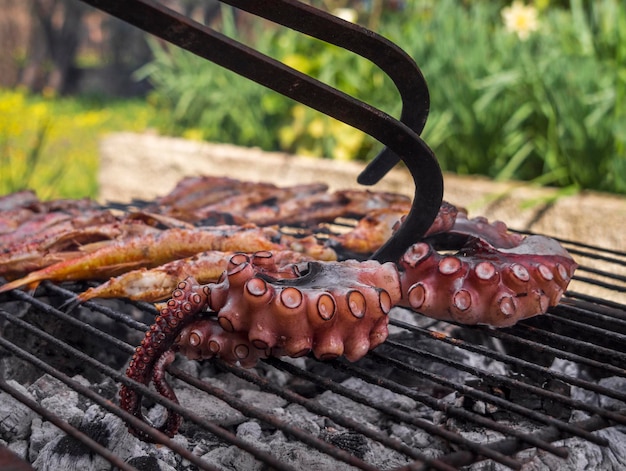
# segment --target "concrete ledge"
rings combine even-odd
[[[213,144],[147,134],[120,133],[108,136],[101,141],[100,200],[123,201],[135,198],[150,199],[168,193],[184,175],[210,174],[256,181],[266,181],[285,186],[302,183],[325,182],[333,189],[363,187],[356,184],[356,177],[363,167],[360,163],[308,158],[281,153],[274,153],[222,144]],[[456,205],[466,207],[472,216],[482,215],[492,220],[500,219],[514,229],[527,230],[626,252],[626,198],[598,193],[586,192],[571,196],[559,196],[554,189],[538,188],[519,183],[499,183],[483,178],[467,177],[445,174],[445,199]],[[413,187],[411,176],[404,169],[393,169],[373,190],[398,192],[412,195]]]

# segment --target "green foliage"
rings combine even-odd
[[[497,9],[487,3],[480,3],[467,10],[454,8],[456,1],[440,1],[433,10],[429,29],[435,31],[427,42],[419,41],[420,34],[404,31],[413,57],[423,58],[424,73],[429,80],[432,97],[432,115],[424,136],[436,152],[444,167],[462,173],[478,173],[501,179],[533,180],[545,184],[626,192],[626,174],[612,171],[611,167],[626,158],[618,130],[625,127],[616,117],[623,114],[624,101],[616,100],[619,88],[625,85],[617,76],[626,70],[616,51],[626,48],[626,38],[619,36],[619,22],[626,21],[626,13],[616,0],[596,1],[588,12],[583,9],[582,2],[572,1],[569,9],[548,9],[540,19],[540,29],[523,42],[500,26]]]
[[[34,96],[20,90],[0,90],[0,195],[27,188],[35,190],[40,198],[79,197],[97,197],[98,140],[104,133],[123,130],[140,131],[147,127],[151,114],[149,108],[139,101],[111,102],[95,97],[65,98]]]
[[[626,8],[621,0],[538,1],[538,28],[523,40],[503,24],[502,10],[509,2],[438,0],[407,0],[403,11],[383,11],[377,22],[379,32],[401,46],[417,61],[429,84],[432,109],[423,135],[445,169],[462,174],[482,174],[497,179],[518,179],[575,189],[594,189],[626,193]],[[212,140],[343,159],[370,159],[381,145],[362,133],[306,108],[194,56],[173,48],[154,47],[155,60],[141,71],[156,87],[153,98],[166,120],[163,128],[168,132]],[[372,63],[341,49],[262,22],[245,35],[257,49],[396,116],[401,112],[398,94],[390,80]],[[228,14],[223,21],[226,35],[242,38]]]
[[[162,115],[171,118],[161,125],[162,131],[171,134],[220,142],[230,142],[246,146],[258,146],[265,149],[275,149],[278,145],[278,137],[275,131],[288,121],[290,103],[281,96],[212,63],[177,48],[152,41],[151,46],[155,60],[138,71],[137,78],[148,77],[157,88],[150,98],[152,103]],[[224,15],[224,34],[237,35],[231,15]],[[258,36],[263,43],[274,42],[273,33]],[[225,13],[231,10],[223,7]]]

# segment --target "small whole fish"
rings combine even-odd
[[[0,293],[28,285],[32,287],[45,280],[58,281],[104,279],[126,272],[144,267],[152,268],[174,260],[192,256],[203,251],[214,250],[224,252],[239,252],[252,253],[260,251],[278,251],[290,248],[281,241],[281,234],[274,228],[268,227],[262,228],[252,225],[242,226],[220,226],[190,229],[173,228],[154,233],[112,242],[90,253],[72,259],[59,262],[0,286]],[[305,253],[309,250],[316,251],[319,246],[298,244],[294,243],[296,248]],[[335,253],[330,249],[323,248],[320,253],[328,255]]]

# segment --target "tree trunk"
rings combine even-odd
[[[71,73],[80,42],[81,30],[81,20],[86,8],[80,3],[70,0],[31,0],[32,23],[28,51],[28,58],[22,74],[21,84],[33,91],[40,91],[46,88],[61,94],[67,92],[70,86]]]

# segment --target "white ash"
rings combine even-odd
[[[423,450],[434,447],[436,438],[421,429],[415,429],[403,424],[392,423],[389,429],[391,436],[399,439],[409,446]],[[437,453],[441,453],[439,449]]]
[[[569,454],[567,458],[563,459],[542,450],[530,449],[519,453],[515,456],[523,462],[522,471],[557,471],[568,470],[585,471],[589,470],[620,471],[626,468],[626,430],[616,427],[612,427],[596,432],[597,436],[606,438],[609,442],[609,447],[601,447],[580,438],[575,438],[554,442],[555,446],[566,447]],[[468,471],[510,471],[508,467],[492,462],[481,462],[465,468]]]
[[[65,434],[59,434],[56,438],[48,442],[39,452],[37,457],[33,462],[33,466],[37,471],[68,470],[82,470],[107,471],[111,469],[111,464],[98,454],[90,452],[89,448]],[[128,458],[134,447],[132,441],[128,439],[128,433],[125,426],[121,420],[113,414],[102,411],[99,407],[94,405],[88,408],[77,427],[93,439],[117,455]]]
[[[3,392],[0,395],[0,438],[9,442],[26,438],[30,430],[30,424],[35,416],[34,412],[26,406],[22,404],[7,393]],[[10,380],[6,382],[12,387],[16,389],[23,394],[30,396],[26,388],[25,388],[14,380]]]
[[[15,454],[15,455],[24,460],[28,460],[28,454],[29,442],[26,440],[16,440],[9,443],[3,442],[3,440],[0,440],[0,444],[2,444]]]
[[[140,456],[138,457],[131,458],[125,462],[134,467],[139,471],[177,471],[176,468],[171,466],[164,462],[154,457],[150,456]]]
[[[236,470],[250,470],[252,471],[264,469],[265,465],[257,460],[251,455],[235,446],[220,446],[203,455],[204,460],[221,468]],[[269,452],[270,448],[269,444],[261,442],[263,433],[260,425],[254,421],[248,421],[239,425],[236,430],[237,437],[249,442],[262,451]]]
[[[621,391],[622,393],[626,393],[626,378],[614,376],[616,377],[611,377],[603,378],[598,381],[599,385],[615,391]],[[607,397],[600,394],[599,403],[601,407],[611,410],[626,410],[626,402],[613,398]]]
[[[374,441],[273,394],[259,391],[258,387],[234,375],[220,372],[211,362],[199,363],[179,358],[175,366],[276,418],[341,448],[382,470],[405,466],[411,459]],[[156,446],[142,442],[131,435],[121,420],[93,405],[58,380],[45,375],[26,389],[33,398],[97,440],[138,469],[192,471],[195,467],[165,446]],[[343,471],[352,467],[310,447],[268,424],[247,417],[220,400],[172,378],[180,403],[208,421],[219,424],[260,450],[269,452],[277,459],[301,469]],[[12,412],[4,418],[0,414],[0,432],[10,448],[34,464],[37,470],[62,469],[111,469],[111,465],[18,403],[15,407],[23,412]],[[316,395],[313,400],[372,429],[397,439],[428,457],[433,458],[455,450],[450,445],[414,426],[390,418],[376,410],[330,391]],[[500,440],[503,435],[440,414],[405,396],[354,378],[348,378],[339,384],[372,400],[419,418],[430,416],[434,421],[474,441],[482,443]],[[599,465],[601,469],[623,469],[625,436],[622,429],[615,427],[606,431],[611,442],[610,448],[599,450],[593,447],[587,456],[581,451],[588,443],[573,438],[562,443],[578,454],[567,461],[533,450],[521,453],[530,469],[557,469],[565,463],[573,469],[585,469],[582,465]],[[174,440],[200,457],[225,470],[260,470],[268,467],[250,455],[203,430],[189,421],[184,421],[181,433]],[[440,344],[439,354],[500,373],[503,366],[467,351]],[[489,416],[499,411],[491,405],[478,400],[469,402],[457,394],[451,394],[444,399],[456,407],[470,407],[470,411]],[[261,363],[254,371],[283,387],[290,388],[290,374]],[[607,408],[624,407],[623,403],[576,388],[571,388],[574,396],[583,394],[590,402]],[[113,401],[117,401],[117,386],[111,379],[89,386]],[[575,364],[555,360],[552,369],[567,374],[583,374]],[[604,378],[598,382],[615,390],[626,388],[624,378]],[[498,420],[504,425],[532,432],[537,427],[522,421]],[[164,408],[157,405],[146,408],[148,416],[156,423],[163,419]],[[434,362],[419,365],[444,377],[448,372]],[[474,464],[469,470],[506,469],[490,462]],[[452,371],[452,380],[462,382],[472,375]],[[571,420],[583,420],[587,415],[575,412]],[[307,363],[307,359],[295,359],[295,363],[303,368]],[[75,376],[81,384],[89,384],[83,377]],[[0,411],[6,402],[0,395]]]
[[[320,404],[346,416],[348,416],[360,423],[370,426],[375,423],[379,422],[381,416],[380,412],[368,406],[356,402],[346,397],[331,391],[325,391],[315,400]],[[349,388],[352,385],[364,383],[360,380],[352,378],[341,384]],[[376,391],[376,387],[372,386],[372,391]],[[367,391],[360,390],[367,396]]]
[[[287,401],[283,398],[270,393],[248,389],[242,389],[233,394],[234,396],[240,399],[246,404],[257,408],[263,412],[270,413],[277,408],[281,408],[287,405]]]
[[[204,392],[188,386],[183,388],[179,388],[175,391],[182,406],[188,408],[198,415],[214,423],[224,426],[234,426],[243,422],[245,418],[241,412],[231,407],[223,401]]]
[[[321,432],[325,425],[326,420],[318,415],[311,412],[304,407],[298,404],[291,404],[284,408],[273,409],[273,415],[279,419],[284,421],[292,426],[299,428],[317,437]]]

